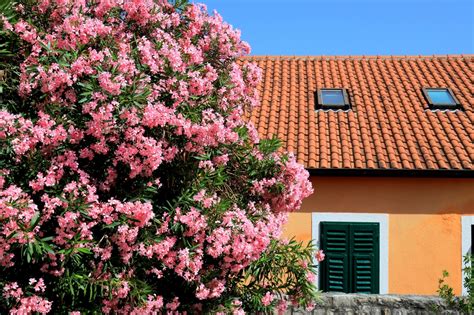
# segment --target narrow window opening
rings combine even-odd
[[[474,225],[471,225],[471,255],[474,255],[474,247],[473,249],[474,245]],[[473,271],[474,273],[474,270]]]

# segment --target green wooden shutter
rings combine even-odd
[[[347,224],[343,224],[336,222],[323,222],[321,225],[321,247],[326,254],[325,259],[321,264],[320,275],[320,287],[323,291],[343,292],[350,293],[349,279],[347,275],[349,272],[349,258],[348,254],[349,246],[349,227]]]
[[[340,292],[351,293],[355,292],[362,293],[379,293],[379,223],[328,222],[321,222],[321,249],[323,249],[326,255],[325,259],[320,265],[320,289],[327,292]]]
[[[350,223],[350,234],[351,268],[351,292],[358,293],[379,293],[379,223]]]

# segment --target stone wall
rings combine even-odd
[[[358,314],[369,315],[404,315],[413,314],[417,315],[440,314],[446,315],[449,314],[461,314],[461,313],[448,307],[441,298],[432,296],[393,295],[374,295],[354,294],[326,293],[321,296],[322,302],[311,312],[298,309],[292,309],[287,312],[288,315],[292,314],[297,315],[354,315]]]

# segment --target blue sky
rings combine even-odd
[[[395,55],[474,54],[474,0],[468,0],[203,0],[198,2],[205,3],[210,11],[216,9],[226,21],[242,31],[242,38],[251,44],[253,55]]]

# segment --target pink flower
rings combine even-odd
[[[145,303],[145,305],[140,308],[136,308],[129,313],[133,315],[152,314],[159,314],[163,306],[163,299],[161,296],[153,295],[148,295],[147,300]]]
[[[36,312],[42,314],[46,314],[51,311],[52,303],[43,298],[33,295],[33,296],[22,298],[20,301],[20,305],[10,310],[10,314],[15,314],[19,315],[35,313]]]
[[[34,287],[34,291],[37,292],[44,292],[46,288],[46,284],[45,286],[44,281],[42,278],[40,278]],[[30,280],[31,282],[31,279]]]
[[[6,18],[2,15],[0,18],[0,19],[3,23],[3,29],[10,31],[13,31],[13,27]]]
[[[286,300],[280,300],[277,305],[277,307],[278,315],[283,315],[286,311],[288,307],[288,304]]]
[[[266,306],[270,305],[274,298],[274,295],[269,292],[268,292],[262,297],[261,301],[264,306]]]
[[[306,311],[313,311],[315,307],[315,303],[311,302],[306,306]]]
[[[106,72],[102,72],[99,76],[98,78],[100,86],[106,91],[113,95],[118,95],[122,92],[120,91],[121,87],[120,81],[122,81],[122,79],[120,76],[113,79],[112,81],[112,76],[110,73]]]
[[[229,158],[228,154],[222,154],[224,155],[214,157],[213,160],[213,162],[217,165],[226,165],[229,160]]]
[[[208,288],[206,288],[204,284],[200,284],[196,291],[196,296],[199,300],[203,300],[208,298],[210,291]]]
[[[206,191],[203,189],[199,191],[193,198],[193,200],[198,202],[202,201],[205,195]]]
[[[166,309],[172,311],[176,311],[180,304],[179,299],[180,298],[176,297],[172,300],[173,301],[166,304]]]
[[[212,161],[206,160],[208,161],[200,161],[198,167],[199,165],[199,168],[203,169],[209,172],[211,172],[215,171],[215,169],[213,165]]]
[[[117,291],[117,297],[122,299],[127,297],[130,290],[130,289],[129,285],[127,281],[123,281],[120,285],[120,286]]]
[[[306,277],[310,283],[311,281],[313,284],[316,280],[316,275],[312,272],[308,272],[306,276]]]
[[[216,298],[221,296],[221,295],[225,290],[225,280],[220,280],[214,279],[209,283],[209,287],[211,290],[211,292],[209,296],[211,298]]]
[[[23,292],[21,288],[19,288],[18,284],[15,282],[10,282],[12,283],[8,283],[4,286],[3,291],[4,291],[3,296],[7,298],[14,298],[17,300],[18,300],[23,296]]]
[[[318,262],[322,262],[325,258],[325,252],[324,254],[323,250],[318,250],[315,255],[316,258]]]

